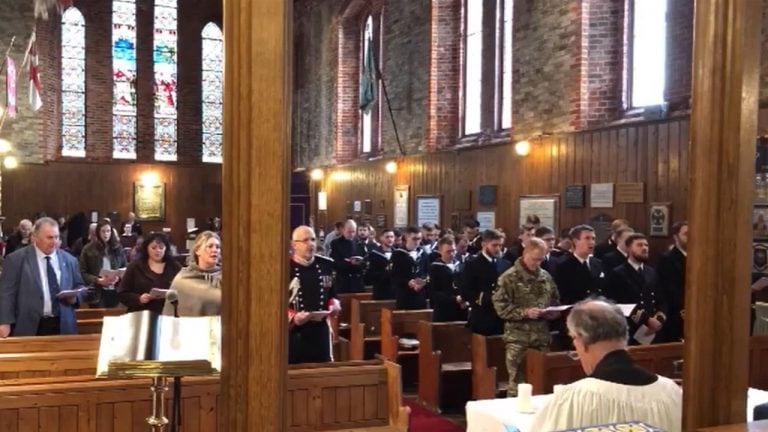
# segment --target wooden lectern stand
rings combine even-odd
[[[169,421],[165,414],[165,399],[164,394],[168,388],[168,378],[199,376],[212,376],[218,373],[207,360],[197,360],[193,361],[143,361],[121,362],[110,362],[106,374],[101,375],[110,378],[130,378],[145,377],[153,379],[150,387],[152,394],[152,415],[146,418],[147,423],[151,426],[153,432],[163,432]]]

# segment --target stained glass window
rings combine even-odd
[[[155,0],[154,15],[154,108],[154,139],[155,159],[162,161],[177,161],[177,107],[176,102],[177,90],[177,7],[176,0]]]
[[[114,0],[112,4],[113,16],[113,30],[112,35],[113,53],[113,157],[119,159],[136,159],[136,59],[136,6],[134,0]]]
[[[223,38],[221,29],[215,23],[207,23],[202,32],[202,135],[203,139],[202,152],[202,162],[222,163],[222,111],[223,67]]]
[[[85,25],[83,16],[77,8],[71,6],[62,14],[62,57],[61,72],[62,94],[62,156],[85,157]]]

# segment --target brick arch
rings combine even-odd
[[[361,34],[363,22],[370,13],[382,10],[383,2],[366,0],[346,0],[339,11],[338,30],[338,53],[335,136],[334,149],[334,160],[337,164],[351,161],[358,157],[359,153],[359,86],[361,46]]]

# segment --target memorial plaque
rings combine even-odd
[[[585,208],[585,193],[586,185],[568,185],[565,189],[565,208]]]
[[[385,228],[386,226],[386,215],[384,214],[377,214],[375,218],[377,228]]]
[[[617,183],[615,192],[616,196],[616,203],[644,203],[644,183],[640,182],[638,183]]]
[[[589,224],[591,226],[595,229],[596,243],[601,243],[608,239],[611,234],[611,224],[613,220],[612,216],[602,213],[595,216],[590,219]]]

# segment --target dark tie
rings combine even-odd
[[[585,260],[583,263],[584,267],[587,271],[587,272],[591,273],[591,271],[589,265],[588,260]]]
[[[48,284],[48,289],[50,294],[51,302],[51,309],[53,316],[59,316],[59,304],[57,298],[57,296],[60,290],[59,284],[56,275],[55,271],[51,263],[51,257],[46,255],[46,265]]]

